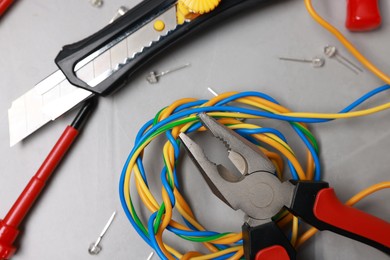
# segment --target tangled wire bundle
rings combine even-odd
[[[182,99],[159,111],[154,118],[145,124],[138,133],[134,146],[124,166],[120,181],[120,196],[123,208],[128,218],[141,237],[155,250],[161,259],[239,259],[243,257],[242,234],[229,232],[221,233],[208,230],[202,224],[198,222],[193,211],[182,194],[176,168],[181,150],[178,135],[182,132],[189,133],[206,130],[198,120],[197,114],[204,112],[215,118],[258,146],[275,165],[277,176],[282,180],[285,167],[285,160],[293,180],[321,180],[321,170],[318,143],[306,125],[310,123],[323,123],[335,119],[361,116],[371,114],[389,108],[390,103],[364,110],[350,112],[356,107],[376,94],[389,89],[390,85],[385,85],[366,94],[338,113],[334,114],[306,113],[298,113],[289,111],[270,96],[257,92],[231,92],[222,94],[210,100],[199,100],[191,98]],[[161,171],[162,195],[162,202],[158,202],[149,189],[147,174],[143,165],[143,151],[151,141],[164,134],[167,139],[163,147],[163,160],[164,164]],[[305,146],[307,153],[305,164],[300,162],[284,136],[279,130],[248,123],[236,118],[249,119],[262,119],[267,118],[288,122]],[[285,211],[274,218],[280,226],[291,227],[291,244],[297,247],[315,234],[316,230],[312,228],[302,234],[298,232],[299,223],[298,218]],[[181,238],[196,243],[201,243],[210,253],[204,254],[197,252],[187,252],[183,254],[163,241],[163,234],[166,230]],[[138,215],[133,203],[131,192],[131,175],[133,171],[135,188],[139,197],[144,205],[151,213],[148,221],[143,222]],[[384,182],[375,185],[361,192],[348,201],[347,205],[352,205],[366,196],[378,190],[390,187],[390,182]],[[173,219],[173,211],[177,211],[182,217],[182,221]]]

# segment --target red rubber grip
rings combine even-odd
[[[278,245],[274,245],[274,246],[269,247],[262,250],[257,253],[256,256],[255,260],[290,260],[286,250],[282,246]]]
[[[30,209],[40,194],[46,183],[63,157],[68,150],[78,134],[78,130],[70,126],[68,126],[63,133],[43,163],[37,172],[27,185],[3,220],[0,220],[0,260],[6,259],[10,259],[17,249],[13,244],[17,237],[19,232],[18,229],[19,225],[23,220]]]
[[[349,237],[359,240],[357,237],[365,238],[382,245],[385,247],[390,248],[390,223],[352,207],[345,205],[340,202],[332,188],[327,188],[320,191],[317,196],[313,211],[315,216],[320,220],[328,224],[353,234]]]
[[[13,0],[0,0],[0,16],[4,15],[3,14],[9,7],[13,2]]]
[[[346,26],[349,30],[354,31],[366,31],[375,29],[379,27],[381,23],[381,18],[378,4],[378,0],[348,0],[347,7],[347,11]]]

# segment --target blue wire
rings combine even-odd
[[[358,99],[348,106],[339,112],[341,113],[345,113],[350,111],[367,100],[368,99],[382,92],[390,89],[390,85],[386,84],[367,93]]]
[[[218,257],[212,259],[216,260],[225,260],[233,256],[235,253],[231,253]]]
[[[150,120],[142,126],[137,135],[135,139],[135,144],[138,143],[138,142],[141,138],[144,133],[147,129],[149,127],[153,124],[154,120],[152,119]]]
[[[125,176],[126,172],[125,167],[122,171],[122,173],[120,179],[120,185],[119,189],[120,197],[120,201],[126,215],[131,224],[144,241],[150,246],[152,247],[151,241],[149,239],[144,232],[140,229],[131,215],[131,214],[127,206],[124,196],[124,191],[123,189]]]
[[[161,249],[156,240],[154,232],[154,224],[153,226],[157,213],[157,211],[150,216],[148,223],[149,239],[150,239],[152,246],[155,250],[160,258],[161,259],[168,260],[168,259],[164,254]]]
[[[180,150],[179,144],[178,146],[177,141],[173,136],[171,132],[172,131],[167,131],[166,134],[167,138],[173,147],[174,149],[174,156],[176,160],[179,156]]]
[[[195,132],[201,127],[202,127],[202,123],[201,122],[197,122],[193,124],[186,132],[186,133],[190,133]]]
[[[166,177],[166,167],[164,167],[161,173],[161,180],[163,185],[169,196],[172,206],[174,206],[176,201],[175,198],[173,191]]]
[[[190,102],[179,106],[174,110],[173,114],[174,114],[183,110],[194,107],[200,106],[207,102],[209,100],[198,100],[196,101]]]
[[[314,181],[320,181],[321,177],[321,172],[320,161],[318,156],[314,148],[311,143],[307,138],[297,126],[292,125],[292,126],[295,131],[303,141],[309,150],[311,154],[314,161],[315,167]]]
[[[186,226],[192,230],[199,230],[195,227],[188,221],[183,217],[182,218],[184,222],[185,222]]]
[[[140,171],[142,177],[147,187],[149,187],[148,184],[145,170],[143,164],[141,157],[138,157],[136,161],[138,167]]]
[[[172,145],[174,149],[174,155],[175,161],[177,161],[180,155],[180,148],[178,144],[176,138],[175,140],[171,132],[172,131],[167,131],[166,134],[167,138]],[[177,188],[180,189],[180,188],[176,172],[176,165],[174,165],[173,172],[174,183]]]

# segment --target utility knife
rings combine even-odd
[[[250,6],[267,2],[267,0],[144,0],[115,21],[89,37],[76,43],[64,46],[54,60],[60,69],[40,82],[32,89],[12,102],[12,106],[8,111],[10,139],[10,146],[14,145],[50,121],[54,120],[84,100],[92,95],[108,95],[126,84],[136,70],[146,63],[159,53],[197,29],[211,25],[221,19]]]

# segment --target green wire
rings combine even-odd
[[[158,121],[160,114],[168,107],[165,107],[163,108],[159,111],[157,113],[154,118],[153,123],[153,125],[155,125],[160,121]]]
[[[155,219],[154,228],[154,233],[156,234],[161,223],[162,217],[165,212],[165,203],[162,203],[158,211],[157,215]]]
[[[222,238],[227,235],[232,234],[231,232],[225,232],[227,233],[218,234],[210,236],[204,237],[193,237],[189,236],[179,235],[178,236],[186,240],[194,242],[211,242],[218,239]]]
[[[295,124],[293,125],[297,127],[304,132],[304,133],[310,140],[310,141],[312,144],[317,154],[319,153],[319,146],[317,141],[313,134],[307,129],[301,125],[297,123],[292,123]]]
[[[130,197],[130,204],[133,218],[137,225],[148,238],[149,236],[149,235],[147,230],[139,218],[136,212],[131,199]]]

